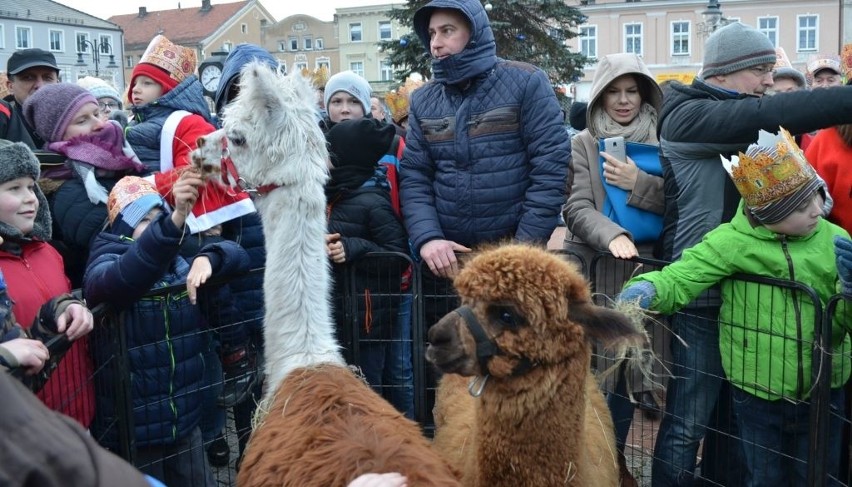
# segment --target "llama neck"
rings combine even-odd
[[[586,384],[590,355],[587,347],[584,352],[561,364],[537,367],[522,377],[511,379],[502,384],[497,381],[488,384],[478,404],[477,416],[479,420],[476,443],[480,485],[486,486],[516,485],[518,479],[525,479],[526,485],[562,485],[569,478],[582,478],[577,471],[578,459],[584,454],[583,443],[586,401]],[[530,381],[534,382],[535,386],[529,387]],[[583,485],[573,482],[568,482],[572,485]],[[517,387],[521,382],[526,386]]]
[[[266,396],[270,398],[285,376],[295,368],[327,363],[345,364],[335,338],[330,303],[330,267],[325,248],[326,221],[324,192],[321,184],[304,184],[277,188],[257,203],[262,216],[267,256],[264,278],[265,308],[264,335],[266,352],[265,359],[268,384]]]

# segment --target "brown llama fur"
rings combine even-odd
[[[469,307],[489,338],[503,351],[492,356],[483,371],[478,361],[475,340],[461,314],[451,312],[430,329],[427,358],[446,374],[441,381],[436,398],[435,415],[437,428],[433,446],[449,463],[462,471],[462,483],[467,486],[618,486],[621,480],[611,415],[590,369],[590,338],[626,346],[644,346],[645,336],[621,313],[592,304],[588,283],[573,265],[541,249],[523,245],[508,245],[481,253],[466,264],[454,282],[463,306]],[[469,379],[461,376],[474,377],[478,386],[487,375],[480,397],[471,397],[467,389]],[[524,358],[532,365],[528,370],[516,369]]]
[[[336,365],[327,364],[293,370],[280,385],[264,423],[255,428],[250,443],[263,448],[248,448],[237,479],[239,487],[304,486],[343,487],[363,473],[399,472],[406,476],[408,486],[456,486],[460,484],[442,459],[432,453],[417,424],[405,418],[385,401],[377,401],[374,392],[348,369]]]

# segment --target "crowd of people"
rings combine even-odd
[[[318,86],[317,120],[326,135],[332,168],[326,188],[328,223],[326,247],[335,282],[334,312],[341,343],[354,348],[365,379],[404,415],[414,419],[411,265],[422,265],[426,327],[454,307],[452,280],[460,268],[460,256],[484,245],[512,240],[545,246],[562,220],[566,228],[564,248],[587,259],[601,251],[625,262],[637,257],[673,262],[661,271],[638,274],[632,266],[592,283],[596,291],[633,305],[671,315],[665,327],[656,320],[646,322],[657,356],[672,356],[663,384],[622,366],[605,387],[622,455],[636,407],[654,412],[665,398],[652,467],[653,486],[693,485],[698,476],[721,485],[803,485],[806,479],[811,350],[801,350],[815,332],[802,326],[779,330],[771,314],[759,316],[757,298],[726,283],[737,272],[798,281],[815,289],[821,300],[852,291],[852,191],[846,165],[852,153],[852,88],[842,82],[852,71],[836,56],[818,56],[800,73],[764,34],[740,22],[720,28],[707,39],[702,70],[691,84],[658,84],[640,56],[625,52],[598,59],[589,100],[572,106],[568,118],[576,133],[572,138],[548,76],[533,65],[499,58],[485,8],[476,0],[433,0],[414,14],[413,28],[430,55],[432,78],[426,83],[412,80],[382,100],[360,74],[344,70]],[[264,235],[251,199],[204,180],[188,159],[197,139],[221,126],[224,107],[238,95],[240,68],[256,60],[277,71],[278,61],[259,46],[240,44],[228,55],[212,105],[205,99],[197,76],[195,52],[157,35],[134,69],[126,94],[95,78],[63,83],[53,54],[36,48],[16,51],[6,64],[11,95],[0,103],[0,337],[0,364],[32,387],[46,407],[74,419],[75,425],[49,412],[32,413],[63,430],[65,442],[92,445],[85,428],[108,449],[119,441],[109,429],[121,405],[98,381],[113,383],[110,371],[91,378],[117,350],[95,339],[92,306],[109,305],[126,330],[136,465],[145,477],[89,447],[103,486],[117,476],[142,485],[215,485],[211,467],[228,465],[232,449],[224,437],[225,410],[232,407],[242,455],[261,386],[263,296],[259,277],[241,278],[209,290],[205,284],[212,276],[236,276],[265,265]],[[834,321],[831,405],[840,412],[849,406],[843,390],[851,371],[848,315]],[[830,428],[828,472],[840,469],[840,414]],[[352,485],[404,485],[404,479],[391,475],[356,479]],[[793,323],[811,323],[813,311],[795,299]],[[368,261],[371,252],[394,252],[396,260]],[[755,337],[776,332],[772,352]],[[0,388],[20,397],[20,388],[1,377]],[[345,286],[356,291],[353,307],[344,302]],[[781,133],[770,144],[759,132]]]

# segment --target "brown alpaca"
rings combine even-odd
[[[240,487],[291,486],[345,486],[361,474],[373,472],[402,472],[407,478],[409,486],[458,486],[458,479],[449,473],[445,463],[433,455],[424,455],[430,446],[416,424],[406,420],[391,406],[383,401],[378,408],[375,394],[347,369],[334,365],[321,365],[316,367],[296,369],[287,376],[279,387],[277,398],[265,421],[276,421],[273,428],[262,423],[253,433],[252,444],[264,446],[248,450],[241,466]],[[253,472],[251,476],[242,476],[243,471]]]
[[[445,373],[437,393],[435,411],[437,431],[432,445],[445,459],[462,471],[464,486],[619,486],[619,468],[611,416],[595,379],[590,372],[590,338],[644,347],[646,339],[623,314],[592,304],[587,282],[573,265],[541,249],[520,245],[511,245],[484,252],[468,262],[454,282],[463,305],[430,328],[427,359]],[[460,376],[472,376],[471,391],[480,397],[470,397],[466,379]],[[475,337],[476,321],[484,332],[478,341]]]

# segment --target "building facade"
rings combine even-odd
[[[261,44],[261,33],[264,27],[275,22],[273,16],[256,0],[250,0],[212,5],[210,0],[202,0],[201,7],[182,8],[160,11],[148,11],[146,7],[139,7],[139,12],[132,14],[113,16],[109,20],[122,28],[125,33],[125,53],[122,59],[122,64],[126,79],[129,80],[133,69],[140,59],[151,40],[158,34],[162,34],[174,43],[196,50],[199,64],[208,56],[214,52],[228,52],[235,46],[241,43]]]
[[[328,73],[334,73],[340,71],[339,55],[339,45],[336,26],[334,22],[322,21],[314,17],[306,15],[292,15],[274,24],[267,25],[261,32],[261,45],[276,57],[287,72],[293,69],[307,69],[313,71],[324,67]]]
[[[340,42],[339,52],[340,70],[351,70],[361,75],[370,82],[375,92],[384,93],[399,83],[394,79],[393,68],[388,61],[388,56],[379,49],[379,42],[397,40],[402,36],[410,32],[408,28],[391,19],[389,15],[395,4],[342,8],[336,10],[335,21]]]
[[[843,18],[844,9],[842,3],[835,0],[728,0],[721,2],[721,17],[708,14],[709,0],[656,0],[652,1],[594,0],[567,0],[568,4],[579,8],[588,18],[579,28],[579,36],[568,41],[570,48],[594,59],[611,53],[634,52],[640,55],[659,82],[673,79],[688,83],[700,72],[704,51],[704,42],[713,29],[728,22],[742,22],[763,31],[776,46],[784,49],[794,67],[804,73],[807,60],[811,55],[825,53],[839,54],[842,46]],[[587,100],[596,65],[592,63],[586,67],[584,78],[570,88],[577,100]]]
[[[60,76],[63,81],[75,82],[83,76],[96,76],[109,82],[119,89],[123,89],[126,80],[119,64],[123,56],[124,37],[121,28],[115,24],[84,13],[50,0],[34,0],[20,1],[0,0],[0,68],[5,73],[9,56],[17,50],[29,48],[39,48],[53,53],[60,69]]]

